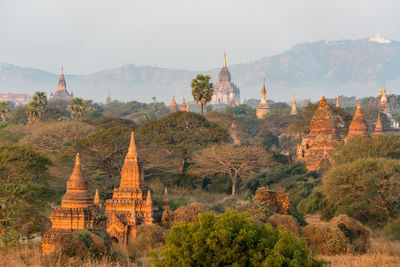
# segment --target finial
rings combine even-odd
[[[146,205],[150,205],[151,206],[152,205],[151,192],[149,188],[147,195],[146,201]]]
[[[94,204],[99,205],[100,205],[100,199],[98,189],[96,189],[94,200]]]
[[[222,66],[226,67],[226,53],[224,50],[224,65]]]
[[[128,155],[137,155],[136,147],[135,144],[134,133],[132,130],[131,135],[130,143],[128,151]]]
[[[75,165],[80,165],[80,156],[78,152],[76,155]]]
[[[361,109],[361,105],[360,102],[358,102],[357,107],[358,111],[359,110]]]

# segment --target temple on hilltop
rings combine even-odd
[[[308,135],[302,139],[301,144],[298,145],[297,152],[297,159],[304,161],[308,170],[319,170],[321,162],[325,159],[330,159],[329,153],[333,151],[336,147],[342,143],[342,141],[337,131],[335,123],[335,118],[325,98],[323,96],[312,119],[310,125],[310,131]]]
[[[297,111],[295,98],[293,98],[291,111],[290,114],[291,115],[296,115],[298,114]]]
[[[61,201],[61,207],[55,207],[50,216],[50,220],[52,225],[50,229],[45,233],[42,239],[42,246],[43,254],[49,254],[56,250],[57,244],[57,240],[61,235],[70,234],[79,229],[86,229],[91,231],[103,229],[105,225],[105,218],[101,218],[96,215],[94,203],[88,192],[87,183],[83,177],[81,170],[80,163],[79,154],[77,154],[73,171],[67,183],[67,190]]]
[[[177,104],[175,100],[175,97],[173,96],[172,100],[169,106],[169,110],[172,112],[178,111],[179,110]]]
[[[220,104],[221,105],[231,105],[235,106],[240,104],[240,91],[238,87],[231,81],[231,76],[226,63],[226,53],[224,53],[224,63],[222,68],[219,74],[218,79],[213,88],[214,90],[212,98],[210,104],[216,105]]]
[[[355,114],[349,126],[349,131],[345,141],[347,141],[351,139],[356,137],[360,138],[364,138],[369,136],[368,133],[368,127],[363,116],[360,102],[358,102]]]
[[[125,244],[129,244],[132,240],[136,238],[136,227],[140,224],[152,224],[160,221],[162,214],[158,207],[158,203],[152,200],[150,190],[144,186],[144,178],[143,167],[139,159],[135,144],[134,134],[132,131],[129,148],[121,172],[120,186],[114,189],[112,198],[105,201],[105,210],[108,217],[108,224],[106,230],[114,242]],[[163,206],[168,205],[168,203],[163,203]]]
[[[268,104],[266,98],[266,94],[265,79],[264,82],[261,92],[261,96],[262,94],[261,100],[256,109],[256,114],[259,119],[263,119],[266,115],[268,112],[269,114],[269,109]]]
[[[186,104],[185,99],[183,96],[183,100],[181,105],[180,108],[181,111],[189,111],[188,108],[188,104]]]
[[[66,101],[68,102],[74,97],[72,91],[70,94],[67,90],[66,83],[63,70],[63,66],[61,69],[61,73],[60,78],[58,84],[58,88],[54,94],[52,92],[50,95],[50,100],[55,101]]]

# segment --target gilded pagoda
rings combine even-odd
[[[61,69],[61,73],[60,78],[58,83],[58,87],[55,93],[51,93],[50,98],[50,100],[55,101],[62,101],[69,102],[74,96],[72,92],[70,94],[67,90],[67,88],[63,70],[63,66]]]

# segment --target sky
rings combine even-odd
[[[0,0],[0,62],[14,64],[19,66],[38,68],[58,74],[61,64],[69,74],[88,74],[126,64],[147,65],[169,68],[197,70],[206,70],[220,67],[226,50],[228,64],[246,63],[282,52],[299,43],[323,40],[358,39],[374,36],[378,33],[392,40],[400,41],[400,17],[398,13],[400,9],[400,0],[257,0],[204,0],[198,1],[188,0],[46,0]]]

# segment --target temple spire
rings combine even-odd
[[[378,115],[375,128],[373,134],[374,135],[382,135],[383,133],[383,129],[381,120],[379,111],[378,114]]]
[[[136,149],[134,134],[133,130],[131,133],[131,136],[130,143],[127,156],[130,155],[138,156],[136,155],[138,155]]]
[[[223,67],[226,67],[227,66],[226,61],[226,52],[224,52],[224,62]]]
[[[293,97],[292,105],[292,109],[291,110],[290,115],[297,115],[297,110],[296,106],[295,97]]]
[[[337,97],[336,100],[336,107],[340,107],[339,101],[339,97]]]
[[[356,111],[354,116],[349,126],[349,132],[346,141],[354,137],[356,137],[363,138],[368,136],[368,128],[363,116],[360,102],[358,102]]]
[[[100,206],[101,203],[100,200],[98,189],[96,189],[94,200],[94,204]]]

